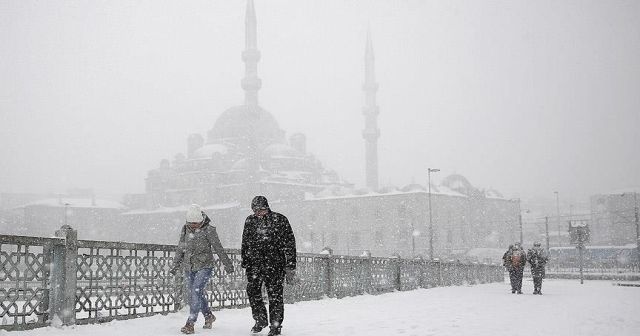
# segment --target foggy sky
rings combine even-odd
[[[380,185],[403,185],[413,182],[425,184],[427,166],[443,170],[434,176],[435,182],[452,173],[461,173],[479,188],[495,188],[509,197],[549,196],[557,189],[565,197],[582,198],[595,193],[640,186],[640,160],[638,156],[640,111],[640,1],[486,1],[256,0],[258,47],[262,54],[257,70],[263,84],[259,94],[260,105],[272,113],[288,136],[296,131],[307,134],[308,150],[349,182],[364,186],[363,94],[364,50],[367,26],[371,28],[378,84]],[[223,111],[244,101],[242,92],[245,1],[46,1],[0,0],[0,192],[64,192],[69,188],[94,188],[97,193],[121,194],[143,192],[145,174],[163,159],[185,151],[189,133],[206,134]]]

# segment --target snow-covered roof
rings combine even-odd
[[[164,214],[180,212],[186,212],[190,205],[181,205],[174,207],[162,207],[155,209],[150,210],[144,209],[136,209],[128,211],[123,213],[123,215],[130,215],[153,214]],[[235,201],[235,202],[222,203],[218,204],[208,205],[203,205],[202,210],[206,212],[208,210],[212,211],[215,210],[222,210],[234,208],[241,206],[239,202]]]
[[[640,187],[626,187],[628,188],[624,188],[611,191],[601,194],[604,195],[612,195],[628,193],[632,194],[635,193],[640,193]]]
[[[119,202],[110,200],[102,199],[80,198],[64,198],[52,198],[44,199],[32,202],[24,205],[24,207],[31,206],[61,207],[65,207],[65,204],[67,204],[69,208],[106,208],[121,209],[126,207]]]
[[[360,189],[356,190],[349,188],[341,187],[337,188],[327,188],[313,195],[307,193],[304,200],[331,199],[360,198],[363,197],[376,197],[394,195],[421,194],[427,194],[428,191],[418,188],[404,188],[401,190],[394,187],[384,187],[377,191],[372,191],[368,189]],[[458,197],[469,197],[465,195],[443,186],[438,186],[438,188],[432,188],[431,193],[433,195],[442,195]]]

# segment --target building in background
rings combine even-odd
[[[638,225],[636,215],[640,203],[640,196],[637,189],[628,189],[605,194],[598,194],[590,197],[591,211],[591,220],[590,224],[591,238],[591,245],[604,245],[621,246],[629,244],[636,244]]]
[[[172,161],[163,160],[158,168],[149,171],[144,194],[128,195],[124,202],[129,209],[122,215],[122,224],[136,241],[175,243],[184,220],[184,213],[191,203],[200,203],[212,219],[225,246],[239,247],[245,217],[250,213],[249,203],[254,195],[266,195],[273,209],[288,215],[298,238],[299,252],[317,252],[329,246],[336,253],[357,255],[367,251],[375,255],[399,254],[403,256],[428,255],[428,187],[414,184],[400,188],[390,187],[378,188],[377,140],[380,134],[377,123],[378,108],[375,98],[378,86],[375,81],[372,43],[369,33],[365,46],[365,104],[363,111],[365,116],[366,188],[359,189],[340,178],[337,172],[326,167],[306,149],[306,135],[294,134],[287,138],[273,115],[258,104],[258,92],[262,84],[256,72],[260,54],[257,48],[256,18],[253,2],[248,0],[246,12],[246,43],[242,58],[245,65],[245,76],[241,82],[245,95],[244,104],[226,110],[215,122],[205,137],[196,133],[187,138],[186,154],[177,154]],[[432,208],[435,256],[461,256],[471,248],[502,248],[518,239],[518,222],[519,204],[505,199],[498,192],[478,190],[460,175],[451,175],[438,186],[432,186]]]

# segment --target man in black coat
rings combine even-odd
[[[271,211],[266,198],[262,196],[257,196],[252,200],[251,207],[254,213],[246,218],[243,233],[241,251],[242,261],[241,266],[246,269],[247,279],[247,293],[250,303],[253,317],[256,322],[250,332],[257,333],[270,324],[269,336],[280,335],[284,315],[283,282],[291,283],[295,277],[296,259],[296,249],[295,238],[288,220],[284,215]],[[269,302],[269,319],[262,297],[262,284],[266,286]]]
[[[533,295],[542,295],[541,291],[542,281],[545,275],[545,268],[548,258],[544,250],[539,242],[535,242],[533,248],[529,250],[528,255],[528,261],[530,265],[534,284],[534,290]]]

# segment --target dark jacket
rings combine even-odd
[[[247,217],[245,221],[242,239],[241,252],[242,262],[241,266],[244,268],[272,268],[276,270],[280,270],[284,269],[293,270],[296,268],[296,246],[294,234],[288,220],[284,215],[274,212],[269,209],[265,198],[263,206],[269,210],[267,214],[261,218],[253,214]]]
[[[545,268],[548,258],[543,248],[534,248],[528,250],[528,261],[530,265],[532,274],[534,276],[543,276],[544,274]]]
[[[503,256],[503,263],[506,268],[510,271],[519,271],[523,270],[525,265],[527,261],[527,257],[524,249],[515,247],[508,250]],[[514,257],[514,255],[518,255],[518,257]]]
[[[204,218],[203,225],[197,229],[191,229],[185,224],[181,231],[173,269],[176,270],[182,267],[186,271],[197,271],[204,268],[214,268],[215,264],[213,256],[213,250],[217,254],[221,262],[227,267],[232,268],[232,262],[225,253],[214,226],[210,225],[210,218],[203,213]]]

